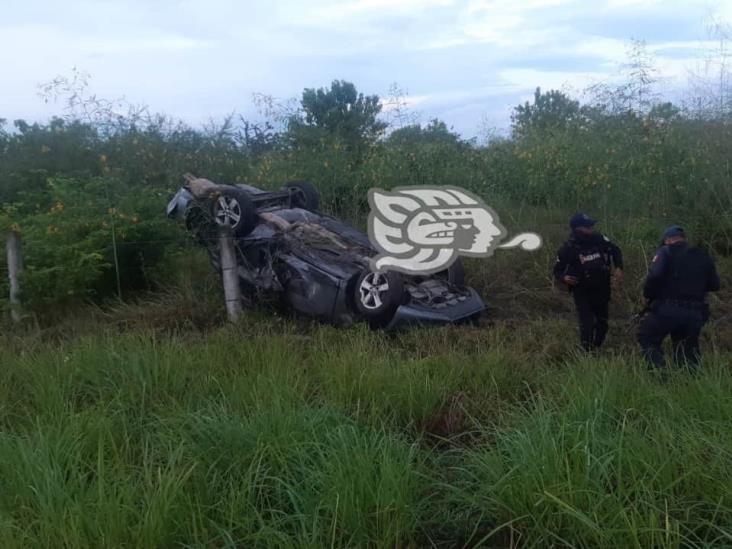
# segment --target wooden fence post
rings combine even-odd
[[[20,243],[20,235],[15,231],[12,230],[7,233],[6,246],[8,273],[9,271],[10,291],[9,297],[11,310],[11,317],[14,323],[19,323],[21,320],[20,285],[19,277],[23,270],[23,264]]]
[[[219,245],[221,261],[222,279],[224,290],[227,311],[229,320],[236,323],[242,312],[242,306],[241,291],[238,270],[238,263],[234,244],[229,228],[220,228]]]

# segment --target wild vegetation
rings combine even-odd
[[[22,278],[24,323],[14,327],[4,318],[0,338],[0,546],[59,546],[463,546],[704,547],[732,545],[731,315],[732,191],[729,160],[732,154],[732,97],[724,88],[675,105],[655,94],[651,68],[638,44],[622,83],[595,87],[582,102],[556,90],[542,91],[513,111],[511,134],[480,143],[463,139],[439,119],[420,125],[397,113],[389,124],[378,97],[360,94],[352,83],[337,81],[325,89],[306,89],[297,103],[257,97],[268,122],[256,124],[236,117],[200,130],[136,107],[118,115],[121,105],[85,96],[83,75],[51,82],[43,92],[68,98],[68,113],[47,123],[4,123],[0,132],[0,229],[21,234],[26,267]],[[225,326],[218,282],[188,235],[164,216],[165,205],[187,171],[221,182],[245,182],[272,189],[291,179],[309,179],[320,188],[325,209],[363,226],[368,188],[427,183],[462,186],[478,194],[497,210],[510,233],[534,229],[546,239],[537,253],[505,251],[467,264],[469,281],[485,297],[490,309],[481,325],[414,330],[390,336],[360,325],[341,330],[292,318],[266,303],[248,311],[240,325]],[[716,256],[724,290],[711,298],[712,320],[705,333],[703,371],[695,378],[680,370],[663,384],[644,369],[634,348],[632,315],[638,304],[639,286],[662,227],[677,222]],[[566,236],[568,215],[582,208],[602,219],[602,229],[625,249],[627,282],[615,291],[609,346],[599,357],[577,354],[571,303],[548,277],[555,250]],[[8,288],[5,275],[0,280],[0,306],[5,317]]]
[[[509,227],[533,228],[548,234],[548,248],[556,248],[563,231],[555,231],[575,209],[587,209],[603,220],[603,229],[626,246],[642,246],[647,257],[661,227],[675,221],[686,226],[694,237],[720,254],[729,254],[732,235],[730,169],[730,95],[720,90],[720,101],[702,102],[710,92],[678,106],[661,100],[654,91],[652,71],[640,49],[633,54],[624,82],[594,87],[584,104],[559,91],[536,91],[534,99],[514,109],[511,135],[480,144],[464,140],[440,120],[411,125],[398,98],[391,104],[389,128],[378,97],[361,95],[353,84],[335,80],[329,88],[305,90],[299,102],[282,103],[264,95],[256,98],[268,122],[254,124],[235,116],[200,130],[140,109],[103,102],[89,95],[82,77],[55,80],[44,88],[47,97],[55,93],[68,100],[67,115],[44,124],[16,121],[0,130],[0,227],[21,232],[28,266],[24,282],[26,303],[42,323],[50,307],[118,296],[127,299],[141,290],[155,290],[167,285],[186,235],[161,214],[185,171],[228,183],[243,181],[273,189],[292,179],[309,179],[319,187],[326,210],[363,224],[368,188],[427,183],[462,186],[478,194],[501,213]]]
[[[241,324],[204,333],[164,332],[158,316],[152,328],[98,333],[56,343],[4,337],[0,353],[0,538],[4,547],[227,546],[317,547],[470,546],[713,547],[729,545],[732,534],[732,441],[729,350],[708,351],[702,374],[694,378],[680,372],[663,385],[647,373],[637,358],[616,350],[631,341],[616,328],[614,350],[598,358],[573,355],[569,321],[416,330],[392,337],[361,326],[346,330],[274,319],[253,313]]]

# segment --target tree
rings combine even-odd
[[[690,111],[696,116],[709,119],[718,118],[728,118],[732,110],[732,85],[730,81],[730,66],[732,62],[732,54],[729,43],[732,32],[732,26],[712,15],[709,22],[708,35],[708,42],[717,44],[706,49],[703,60],[698,69],[690,73],[690,87],[686,110]]]
[[[609,115],[622,115],[630,119],[638,119],[648,113],[659,98],[659,94],[655,90],[658,79],[654,55],[648,50],[645,40],[632,40],[626,50],[627,61],[621,65],[616,79],[612,82],[603,82],[589,87],[587,92],[592,95],[595,108]]]
[[[582,110],[578,101],[571,99],[560,91],[552,90],[543,94],[538,86],[535,91],[533,103],[526,102],[522,105],[517,106],[511,116],[512,128],[515,136],[521,138],[533,133],[540,133],[563,130],[582,121]]]
[[[63,118],[68,122],[83,123],[94,127],[97,132],[102,135],[110,135],[132,129],[140,125],[149,125],[157,115],[151,115],[146,105],[136,105],[129,103],[125,98],[109,99],[98,96],[92,92],[90,87],[91,75],[74,67],[68,76],[60,75],[48,82],[43,83],[38,86],[38,95],[47,103],[61,101],[64,105],[65,114]]]
[[[659,96],[654,90],[657,79],[657,72],[654,56],[649,52],[645,40],[632,40],[627,52],[628,60],[625,66],[628,77],[626,92],[629,102],[629,107],[639,113],[647,113]]]
[[[334,80],[329,88],[306,88],[303,92],[301,102],[302,112],[290,118],[289,129],[291,137],[297,142],[306,145],[311,145],[314,137],[316,141],[323,137],[334,137],[341,141],[348,150],[356,151],[366,144],[372,143],[381,136],[386,128],[386,124],[377,118],[382,108],[378,95],[365,96],[361,93],[358,93],[354,84],[341,80]]]
[[[665,102],[663,103],[659,103],[652,106],[647,116],[648,120],[657,125],[662,125],[671,122],[680,118],[681,114],[681,110],[677,106],[670,102]]]
[[[391,133],[388,139],[389,144],[404,145],[431,144],[444,144],[457,145],[461,143],[459,135],[451,130],[444,122],[434,118],[424,127],[418,124],[414,124],[403,127],[396,130]]]
[[[273,150],[278,146],[280,138],[273,125],[267,121],[264,124],[252,123],[240,117],[243,125],[239,138],[249,153],[254,157],[260,157],[264,154]]]
[[[57,118],[53,118],[48,124],[30,124],[23,120],[14,121],[15,131],[0,137],[0,204],[6,205],[24,203],[25,210],[30,211],[45,203],[48,178],[61,173],[76,176],[98,175],[99,169],[99,141],[96,129],[89,124]]]
[[[418,112],[411,110],[408,98],[408,92],[403,89],[396,83],[392,83],[389,88],[387,97],[381,102],[383,106],[388,126],[394,128],[402,128],[413,125],[418,125],[420,116]]]

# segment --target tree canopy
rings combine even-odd
[[[388,139],[389,143],[401,145],[436,144],[445,144],[458,145],[461,141],[460,136],[449,128],[446,123],[434,117],[427,125],[413,124],[394,130],[390,135]]]
[[[382,108],[378,94],[366,96],[358,92],[354,84],[343,80],[334,80],[328,88],[307,88],[302,92],[301,105],[302,112],[290,119],[290,132],[295,141],[309,144],[313,138],[334,137],[344,142],[347,147],[357,149],[363,145],[374,141],[382,135],[387,125],[377,118]]]
[[[527,102],[516,107],[511,117],[513,133],[518,137],[523,137],[532,133],[541,133],[554,130],[561,130],[579,122],[582,116],[582,109],[579,102],[570,98],[565,94],[556,90],[552,90],[542,93],[538,86],[535,91],[533,103]]]

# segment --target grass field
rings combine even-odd
[[[732,547],[732,166],[732,127],[727,90],[678,107],[640,91],[651,89],[645,72],[635,72],[579,102],[557,91],[537,91],[532,102],[514,108],[511,133],[481,143],[464,139],[436,118],[428,126],[397,123],[381,134],[377,112],[355,114],[338,81],[323,91],[332,107],[324,124],[306,89],[295,111],[271,97],[263,126],[234,116],[200,129],[137,109],[122,117],[83,88],[54,90],[82,109],[44,123],[0,123],[0,229],[21,238],[25,270],[21,278],[23,323],[10,326],[8,266],[0,253],[0,549],[34,547]],[[186,231],[163,214],[186,171],[222,183],[244,182],[275,191],[289,180],[311,180],[320,190],[323,210],[365,229],[368,189],[410,185],[456,185],[477,194],[496,210],[510,235],[528,231],[541,233],[545,245],[538,251],[499,250],[489,259],[466,261],[469,282],[489,303],[482,325],[413,330],[390,336],[359,325],[341,330],[284,316],[265,302],[236,325],[226,325],[219,281]],[[665,382],[644,369],[632,334],[643,279],[663,227],[677,223],[716,257],[723,290],[709,298],[713,318],[703,334],[704,362],[699,376],[677,371]],[[549,273],[573,212],[585,209],[624,251],[626,283],[614,293],[609,341],[598,356],[579,355],[572,301],[554,286]],[[688,99],[704,93],[692,75]]]
[[[479,326],[413,330],[395,337],[356,326],[345,331],[252,312],[240,325],[207,329],[171,328],[149,329],[108,322],[91,333],[2,336],[0,360],[0,547],[352,547],[568,546],[591,547],[718,547],[732,544],[732,381],[729,375],[730,349],[715,336],[705,342],[705,364],[699,377],[679,372],[664,384],[644,370],[631,346],[630,328],[614,323],[611,347],[598,358],[574,354],[575,329],[570,319],[515,322],[506,319]]]

